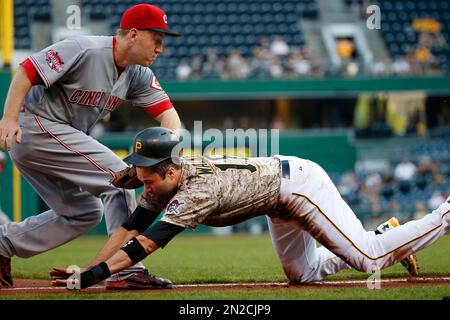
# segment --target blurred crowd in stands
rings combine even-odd
[[[337,71],[330,70],[327,74],[351,77],[359,75],[363,73],[376,77],[389,76],[419,76],[439,74],[443,72],[441,59],[436,56],[432,53],[432,48],[447,48],[447,44],[444,37],[440,34],[421,32],[419,38],[418,43],[407,47],[405,54],[395,54],[392,59],[387,57],[385,60],[375,59],[368,67],[366,71],[361,59],[357,53],[355,45],[351,39],[341,39],[337,41],[336,49],[342,61],[341,68]]]
[[[272,79],[305,77],[318,76],[322,75],[317,62],[312,55],[310,49],[305,45],[302,49],[298,46],[289,46],[285,41],[282,36],[276,36],[271,40],[267,37],[262,37],[258,46],[253,48],[251,57],[246,58],[242,56],[238,49],[233,50],[226,56],[220,56],[215,47],[208,47],[206,54],[194,56],[191,61],[185,59],[181,61],[176,70],[176,75],[179,80],[194,79],[245,79],[249,78],[262,79],[272,78]]]
[[[388,59],[384,61],[374,61],[370,71],[373,76],[388,76],[429,75],[438,74],[442,72],[442,61],[432,53],[432,49],[437,47],[446,48],[447,44],[442,34],[436,33],[421,32],[419,38],[417,45],[411,46],[406,50],[408,52],[404,55],[396,55],[393,60]]]
[[[388,216],[395,216],[402,221],[419,218],[437,208],[450,194],[450,167],[447,159],[443,161],[435,160],[423,155],[416,162],[407,157],[397,163],[393,163],[381,170],[363,170],[358,172],[350,171],[333,178],[342,196],[358,215],[372,214],[374,216],[383,216],[382,220]]]
[[[392,59],[374,60],[368,67],[364,66],[352,39],[338,39],[336,43],[336,50],[343,62],[338,70],[323,70],[315,59],[308,46],[289,46],[281,36],[276,36],[271,40],[267,37],[262,37],[258,46],[254,47],[250,57],[244,57],[238,49],[231,50],[227,56],[220,56],[215,47],[208,47],[206,53],[202,55],[196,55],[190,59],[182,59],[176,69],[176,76],[178,80],[219,79],[287,79],[307,77],[340,76],[354,77],[363,74],[374,76],[406,76],[438,74],[442,72],[440,59],[432,53],[432,49],[437,47],[448,48],[444,37],[439,33],[422,32],[419,37],[418,44],[410,47],[405,54],[396,54]]]
[[[415,12],[411,9],[404,12],[398,7],[390,8],[388,3],[370,0],[347,0],[351,10],[359,15],[362,21],[366,21],[372,15],[372,11],[367,12],[367,8],[372,5],[379,5],[384,15],[380,32],[390,53],[391,58],[384,59],[375,59],[369,68],[369,74],[376,76],[402,76],[439,74],[443,72],[448,72],[448,63],[449,47],[442,30],[444,26],[435,18],[430,17],[430,12],[425,12],[423,9],[418,16],[408,15]],[[357,74],[360,67],[354,59],[345,64],[343,74],[352,76]],[[405,26],[404,21],[412,21]],[[410,6],[415,3],[403,3]]]

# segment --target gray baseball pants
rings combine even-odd
[[[23,222],[0,225],[0,255],[7,257],[17,256],[27,258],[59,246],[89,231],[99,223],[104,212],[109,236],[115,229],[123,224],[136,207],[135,195],[133,190],[118,189],[108,183],[113,171],[124,169],[126,164],[109,149],[84,133],[68,125],[47,120],[27,112],[22,112],[20,121],[23,132],[21,144],[14,143],[10,155],[20,172],[51,209],[37,215],[28,217]]]

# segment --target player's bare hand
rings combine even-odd
[[[52,287],[65,287],[69,290],[80,290],[80,283],[81,279],[80,274],[86,270],[86,268],[81,268],[73,266],[68,268],[60,267],[54,267],[49,273],[52,278]]]
[[[0,122],[0,146],[2,151],[5,151],[6,148],[10,152],[14,137],[17,143],[21,143],[22,137],[22,131],[17,120],[8,118],[3,118]],[[5,144],[7,145],[5,149]]]
[[[86,270],[85,268],[81,268],[77,270],[75,270],[71,268],[57,267],[53,267],[53,268],[49,273],[53,281],[59,280],[63,280],[67,279],[71,276],[76,272],[78,272],[80,273]]]
[[[52,281],[52,286],[55,287],[64,287],[68,290],[79,290],[81,289],[79,285],[79,280],[75,279],[58,279]]]
[[[52,286],[55,287],[67,287],[67,279],[56,279],[58,280],[53,280],[52,282]]]

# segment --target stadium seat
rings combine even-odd
[[[443,35],[448,43],[448,33],[450,29],[450,23],[447,22],[450,20],[450,2],[447,0],[433,0],[427,1],[421,0],[417,1],[409,0],[380,0],[378,2],[383,13],[382,17],[383,25],[381,33],[392,56],[400,54],[406,54],[415,48],[418,42],[418,33],[412,29],[412,23],[415,19],[422,18],[431,18],[439,21],[442,25],[444,31]],[[448,69],[448,61],[450,58],[450,51],[443,48],[438,48],[438,53],[444,53],[444,55],[439,55],[438,57],[444,72]],[[350,5],[355,1],[351,0],[346,0],[347,5]],[[357,1],[362,4],[362,0]]]
[[[265,0],[251,1],[231,0],[224,2],[218,1],[196,0],[191,1],[183,0],[155,0],[151,2],[161,7],[168,12],[170,26],[184,35],[195,37],[197,39],[186,37],[181,40],[174,40],[169,44],[174,47],[172,51],[177,57],[188,57],[191,52],[205,52],[208,47],[221,45],[222,38],[224,42],[222,52],[230,45],[238,46],[242,52],[251,54],[253,47],[257,45],[262,35],[271,38],[276,35],[285,34],[289,45],[302,45],[304,42],[297,25],[298,20],[304,16],[312,17],[317,16],[317,6],[314,0]],[[16,48],[30,43],[28,33],[24,31],[29,28],[28,13],[32,12],[32,19],[50,20],[50,9],[49,0],[15,0],[15,6]],[[111,26],[111,33],[119,26],[122,13],[131,5],[140,3],[140,0],[125,1],[121,0],[81,0],[81,4],[85,9],[91,19],[108,19]],[[193,43],[197,47],[192,47]]]

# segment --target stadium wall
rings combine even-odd
[[[3,171],[0,175],[0,205],[3,211],[13,218],[14,207],[13,198],[13,166],[8,154],[6,151],[7,158],[7,162]],[[21,202],[17,204],[23,212],[37,212],[39,203],[37,200],[38,198],[36,194],[29,184],[22,178],[18,178],[20,186],[21,199],[17,201]],[[0,70],[0,114],[3,115],[3,110],[7,92],[12,78],[10,70]]]
[[[254,80],[250,79],[242,80],[217,80],[179,81],[165,81],[162,83],[165,90],[171,96],[172,100],[191,99],[197,100],[214,99],[240,99],[290,97],[290,98],[313,97],[336,96],[349,95],[356,96],[360,93],[385,91],[386,92],[393,92],[414,91],[418,90],[425,91],[429,94],[441,94],[450,93],[450,77],[440,76],[434,77],[411,77],[389,78],[363,78],[359,77],[351,78],[331,78],[311,79],[289,80]]]

